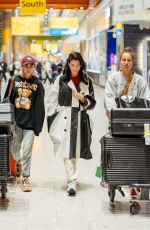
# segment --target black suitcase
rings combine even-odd
[[[8,179],[10,175],[10,148],[11,140],[13,136],[14,126],[15,124],[14,107],[11,103],[4,103],[0,103],[0,186],[1,197],[4,198],[6,197],[7,189],[7,185]],[[1,102],[1,80],[0,82],[0,102]]]
[[[12,131],[14,123],[15,123],[14,110],[14,108],[12,104],[10,103],[0,103],[0,134],[8,134]]]
[[[3,134],[1,135],[0,136],[0,185],[1,197],[4,198],[6,197],[7,189],[7,185],[8,179],[10,175],[10,141],[12,137],[9,135]]]
[[[107,135],[101,139],[101,159],[103,167],[103,180],[110,186],[127,186],[125,185],[131,186],[135,184],[150,184],[150,146],[146,145],[145,146],[145,142],[144,138],[138,137],[115,137]]]
[[[10,140],[11,136],[3,134],[1,135],[0,136],[0,182],[5,181],[7,181],[8,177],[10,174],[9,155],[10,157]]]
[[[122,196],[126,196],[125,195],[122,189],[122,186],[127,186],[131,187],[140,188],[139,196],[135,197],[131,197],[130,202],[130,213],[133,215],[138,213],[140,209],[140,202],[145,202],[150,201],[150,146],[145,145],[145,140],[141,137],[128,137],[126,136],[122,137],[118,137],[107,135],[101,139],[101,164],[103,169],[103,173],[102,182],[107,183],[108,187],[108,193],[110,201],[110,207],[116,208],[114,202],[116,190],[117,188],[122,195]]]
[[[150,108],[117,108],[111,111],[111,118],[110,122],[111,134],[114,135],[143,135],[144,133],[144,124],[150,124]]]

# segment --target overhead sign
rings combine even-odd
[[[43,52],[42,45],[43,44],[30,44],[30,52],[31,54],[35,54],[42,53]]]
[[[115,23],[118,22],[119,22],[135,21],[135,20],[139,21],[139,15],[140,17],[140,21],[145,20],[150,20],[150,15],[149,11],[144,9],[143,2],[143,0],[115,0],[114,3],[114,8],[113,19]]]
[[[78,35],[79,33],[79,19],[76,17],[53,17],[52,19],[51,17],[50,24],[50,35],[53,36],[63,36]]]
[[[123,26],[122,23],[118,22],[117,21],[116,28],[116,34],[118,35],[122,35],[123,30]]]
[[[58,51],[58,44],[56,43],[49,43],[51,44],[46,44],[46,49],[49,53],[54,54],[56,54]]]
[[[40,19],[37,17],[12,17],[11,20],[11,29],[12,35],[20,35],[24,36],[29,35],[40,35]]]
[[[20,0],[20,14],[22,15],[37,14],[45,14],[46,10],[46,0]]]

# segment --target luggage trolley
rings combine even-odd
[[[114,202],[116,189],[118,189],[124,197],[124,193],[121,187],[126,186],[138,188],[141,188],[140,196],[138,198],[134,198],[130,200],[130,213],[134,215],[139,211],[141,202],[149,202],[150,200],[149,192],[150,188],[150,145],[145,145],[145,140],[143,135],[144,131],[144,124],[150,124],[150,109],[137,109],[117,109],[111,112],[111,118],[111,128],[110,126],[111,133],[104,136],[101,140],[101,159],[103,171],[103,178],[104,182],[108,184],[108,193],[110,201],[110,205],[113,206]]]
[[[141,190],[140,196],[138,196],[138,199],[132,198],[130,200],[130,212],[132,215],[137,214],[140,209],[140,203],[145,202],[150,202],[150,198],[149,194],[150,188],[150,184],[136,184],[132,185],[136,188],[137,187],[139,188],[140,186]]]
[[[14,109],[12,104],[8,103],[0,103],[0,185],[1,197],[4,198],[6,197],[8,179],[10,175],[10,148],[11,140],[13,136],[13,131],[15,122],[14,113]]]

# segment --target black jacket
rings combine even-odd
[[[44,98],[44,89],[42,84],[39,79],[33,76],[29,79],[28,80],[24,78],[20,75],[19,75],[15,77],[13,86],[12,91],[10,96],[10,100],[14,107],[15,118],[17,126],[18,126],[23,129],[33,130],[37,136],[41,132],[44,120],[45,115]],[[10,83],[9,83],[6,90],[5,97],[9,94],[8,93]]]

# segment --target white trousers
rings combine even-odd
[[[15,132],[14,137],[11,144],[11,148],[13,156],[17,163],[22,163],[22,173],[24,177],[29,177],[30,175],[31,159],[32,155],[32,151],[34,139],[34,131],[30,130],[21,129],[21,128],[16,126],[16,128]]]
[[[64,160],[65,172],[66,170],[67,178],[68,182],[74,180],[78,179],[77,178],[76,167],[77,159],[75,158],[66,158],[65,156]]]

